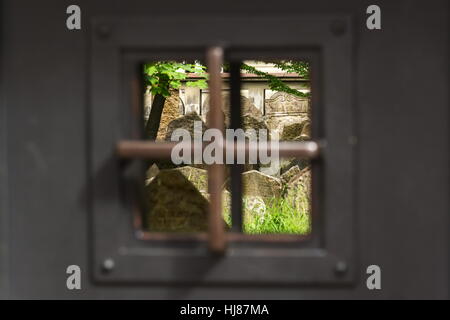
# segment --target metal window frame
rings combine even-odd
[[[183,23],[183,18],[164,17],[156,18],[135,17],[123,18],[107,17],[94,19],[92,23],[90,100],[91,106],[91,154],[92,208],[92,272],[94,280],[101,283],[141,283],[258,284],[300,285],[311,284],[353,284],[357,269],[355,253],[354,206],[354,187],[352,101],[352,38],[350,18],[343,16],[299,17],[240,18],[226,19],[205,17],[201,19],[211,31],[201,33],[202,25],[190,25],[192,34],[203,34],[201,38],[187,38],[180,34],[178,26]],[[146,241],[138,238],[134,229],[129,198],[124,200],[123,169],[115,154],[116,141],[133,138],[136,128],[132,126],[139,101],[129,102],[136,84],[138,71],[132,67],[138,61],[179,58],[182,51],[184,58],[197,57],[199,52],[218,43],[225,43],[231,48],[239,48],[232,60],[259,47],[263,52],[272,47],[275,53],[281,48],[291,52],[314,52],[319,60],[314,90],[320,94],[313,98],[314,111],[313,136],[326,142],[322,161],[313,164],[314,199],[313,235],[309,241],[286,243],[237,240],[232,242],[223,256],[211,256],[204,241]],[[145,30],[161,30],[158,37],[149,37]],[[295,35],[284,30],[296,30]],[[256,35],[249,39],[248,33]]]

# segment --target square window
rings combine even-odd
[[[111,24],[121,31],[109,39],[100,38],[93,34],[91,57],[91,100],[92,156],[91,163],[93,190],[92,208],[93,272],[96,280],[102,282],[141,283],[182,283],[223,284],[234,282],[253,284],[263,283],[299,285],[311,283],[351,284],[356,271],[354,252],[355,236],[354,232],[353,181],[353,160],[352,129],[351,32],[336,36],[328,28],[337,18],[351,27],[349,18],[339,16],[323,18],[259,18],[249,24],[248,19],[237,18],[227,22],[229,29],[218,38],[214,33],[188,40],[169,26],[176,22],[169,18],[151,19],[124,19],[106,18],[94,20],[94,25]],[[321,158],[312,162],[312,231],[307,239],[289,234],[242,234],[242,180],[243,165],[231,165],[231,193],[231,209],[232,227],[225,237],[227,248],[219,257],[208,251],[209,232],[187,237],[168,237],[166,233],[156,232],[156,237],[142,237],[142,231],[136,231],[139,222],[136,218],[142,210],[142,200],[143,171],[139,161],[125,161],[119,157],[118,148],[123,142],[141,140],[142,116],[142,63],[149,61],[173,61],[181,56],[188,61],[204,58],[204,52],[219,39],[227,42],[226,59],[234,66],[243,61],[266,61],[274,58],[283,60],[308,61],[314,66],[311,79],[313,115],[311,125],[311,137],[322,146]],[[230,78],[230,127],[239,129],[242,90],[248,90],[249,101],[265,116],[298,113],[305,113],[305,100],[295,101],[297,108],[278,111],[274,106],[279,95],[266,87],[260,96],[253,95],[245,80],[235,71]],[[188,103],[188,87],[179,92],[181,102],[175,105],[180,113],[189,108],[204,116],[202,99],[192,95]],[[101,269],[104,259],[115,259],[117,267],[111,273]],[[163,30],[165,36],[154,39],[143,36],[142,30]],[[284,157],[294,157],[300,149],[281,148]],[[213,30],[220,29],[220,21],[210,18],[205,18]],[[240,32],[243,28],[257,36],[250,39]],[[167,153],[168,149],[158,147],[157,157]],[[134,154],[145,154],[150,146],[146,145]],[[258,26],[265,26],[265,36],[259,36]],[[287,28],[299,31],[292,34],[282,33]]]

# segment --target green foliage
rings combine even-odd
[[[274,63],[276,67],[280,69],[289,73],[296,73],[301,77],[307,79],[309,78],[309,63],[302,61],[279,61],[281,62]]]
[[[161,61],[149,63],[144,65],[144,76],[145,84],[150,87],[150,90],[153,95],[159,94],[165,97],[170,96],[170,89],[179,89],[184,80],[187,87],[197,87],[204,89],[208,88],[206,67],[197,62],[193,64],[185,62]],[[260,71],[253,67],[243,63],[240,70],[246,71],[259,76],[267,80],[271,90],[288,93],[300,97],[309,97],[310,93],[304,93],[290,87],[277,77],[266,72]],[[288,73],[297,73],[301,78],[309,79],[309,64],[306,62],[281,61],[274,64],[276,67]],[[193,81],[186,81],[188,73],[195,73],[200,79]],[[224,71],[227,71],[228,65],[224,64]]]
[[[165,97],[170,96],[170,89],[179,89],[183,81],[187,79],[188,73],[195,73],[200,77],[204,77],[202,79],[187,82],[187,86],[203,88],[207,88],[207,78],[206,67],[199,64],[193,64],[184,62],[180,63],[171,61],[159,61],[157,62],[148,63],[144,65],[144,76],[145,84],[149,86],[152,94],[155,95],[159,94]]]
[[[241,66],[241,69],[256,75],[260,76],[268,81],[269,87],[272,90],[286,93],[301,97],[309,97],[311,93],[304,93],[290,87],[281,80],[275,76],[257,69],[256,68],[243,63]],[[309,64],[306,62],[280,61],[282,62],[275,63],[276,67],[284,71],[291,73],[297,73],[300,77],[305,78],[309,78]]]

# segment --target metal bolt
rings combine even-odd
[[[319,148],[323,149],[327,147],[327,141],[322,139],[323,140],[319,140],[318,142],[319,146]]]
[[[115,267],[115,263],[113,259],[109,258],[108,258],[104,260],[102,266],[103,271],[107,272],[111,272],[114,268]]]
[[[358,140],[356,136],[350,136],[348,140],[349,144],[352,145],[356,145],[358,142]]]
[[[346,33],[347,29],[347,25],[345,21],[340,20],[336,20],[331,23],[330,28],[331,32],[336,36],[340,36]]]
[[[102,25],[97,26],[97,34],[99,38],[104,39],[108,38],[110,36],[111,32],[111,28],[110,26],[105,24],[100,24]]]
[[[348,271],[348,267],[346,262],[344,261],[340,261],[336,263],[335,268],[335,273],[338,275],[342,275],[346,273]]]

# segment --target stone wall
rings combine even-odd
[[[306,112],[307,106],[310,103],[303,98],[303,102],[292,95],[293,99],[270,89],[267,82],[259,80],[255,80],[251,81],[247,79],[243,79],[241,83],[241,95],[249,100],[249,102],[257,108],[263,115],[267,113],[268,110],[267,103],[277,104],[278,103],[276,95],[280,96],[281,100],[287,102],[288,108],[290,111],[301,112]],[[209,100],[209,90],[189,87],[183,85],[180,89],[180,99],[184,105],[185,113],[188,113],[194,111],[203,117],[206,113],[204,104]],[[286,83],[292,88],[304,92],[309,92],[309,81],[300,80],[290,81]],[[224,81],[223,88],[224,95],[229,96],[229,85],[227,81]]]

